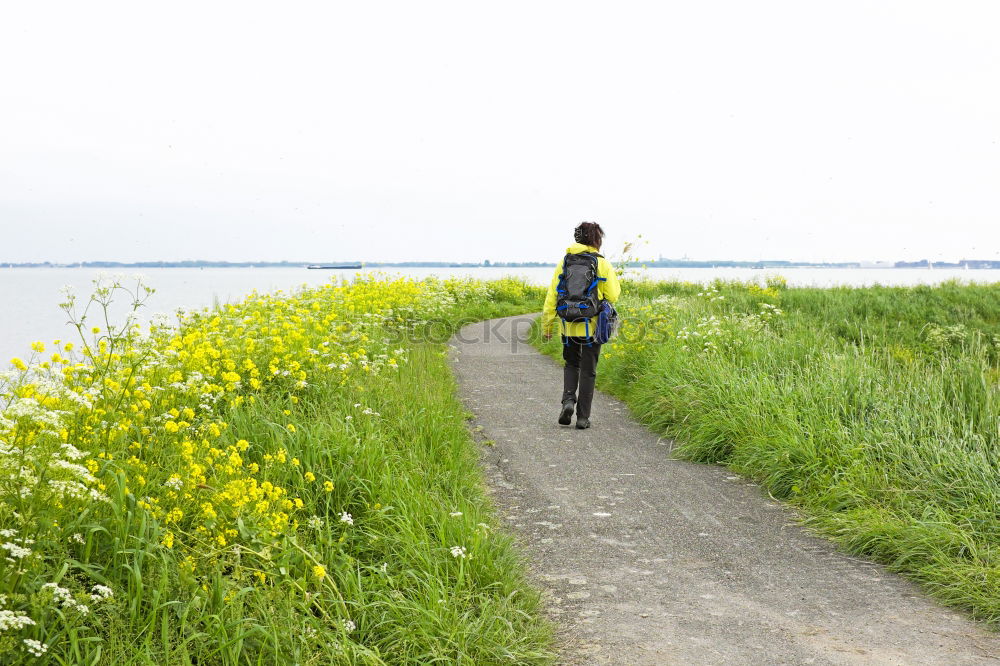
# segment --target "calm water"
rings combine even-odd
[[[57,306],[63,299],[59,289],[65,285],[74,286],[79,297],[89,294],[94,278],[103,273],[140,274],[156,291],[141,312],[145,321],[154,313],[171,313],[178,308],[192,309],[239,300],[254,289],[264,292],[294,289],[304,284],[315,285],[342,278],[350,278],[360,271],[315,270],[284,268],[149,269],[117,271],[90,269],[0,268],[0,367],[5,367],[12,356],[28,357],[31,340],[42,340],[48,343],[57,338],[71,339],[65,315]],[[933,284],[950,278],[979,282],[1000,282],[1000,270],[889,269],[786,269],[781,271],[731,268],[701,269],[651,268],[643,273],[653,279],[679,279],[706,283],[716,278],[746,280],[781,274],[793,285],[829,286],[838,284],[858,286],[875,284],[898,285]],[[535,284],[548,284],[553,268],[492,268],[433,268],[373,269],[360,272],[380,272],[422,278],[428,276],[467,276],[490,279],[511,275],[522,277]]]

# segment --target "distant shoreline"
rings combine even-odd
[[[706,268],[710,269],[727,268],[772,269],[808,268],[879,269],[982,269],[993,270],[1000,269],[1000,261],[966,259],[956,262],[931,262],[924,260],[913,262],[847,262],[825,263],[796,262],[773,260],[755,262],[726,260],[712,261],[675,260],[660,259],[653,261],[629,262],[628,267],[671,268]],[[0,261],[0,268],[72,268],[135,269],[162,268],[301,268],[305,269],[324,262],[233,262],[217,261],[145,262],[112,262],[96,261],[67,263],[41,262],[17,263]],[[488,262],[478,263],[418,261],[414,262],[328,262],[342,264],[360,264],[365,268],[525,268],[554,267],[556,263],[534,262]],[[341,270],[359,270],[351,268]]]

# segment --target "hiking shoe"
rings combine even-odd
[[[561,425],[570,425],[575,405],[572,401],[567,401],[563,403],[558,422]]]
[[[584,418],[578,417],[576,421],[576,429],[586,429],[590,427],[590,423],[589,418]]]

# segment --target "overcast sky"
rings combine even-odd
[[[739,259],[784,258],[812,260],[1000,258],[1000,8],[998,2],[870,2],[471,2],[72,2],[7,2],[0,27],[0,261],[245,259],[292,260],[557,260],[579,220],[598,220],[608,231],[608,251],[642,233],[645,256]]]

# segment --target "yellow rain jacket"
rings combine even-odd
[[[543,308],[542,317],[542,332],[548,332],[564,334],[569,336],[582,337],[586,336],[587,328],[586,322],[563,322],[559,320],[556,313],[557,297],[556,291],[563,269],[563,260],[560,261],[556,268],[549,287]],[[598,257],[597,273],[599,278],[605,278],[597,285],[598,297],[614,303],[618,300],[621,291],[619,282],[613,267],[608,260],[603,257]],[[579,243],[575,243],[567,248],[567,253],[577,254],[584,252],[599,253],[596,248]],[[591,335],[595,330],[596,316],[591,318],[589,328]]]

